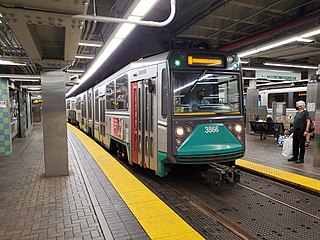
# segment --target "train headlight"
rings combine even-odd
[[[177,138],[176,141],[177,145],[181,145],[182,143],[182,139],[181,138]]]
[[[192,131],[192,127],[191,126],[187,126],[186,129],[187,133],[191,133]]]
[[[230,63],[232,63],[234,59],[232,56],[228,56],[227,58],[227,62]]]
[[[235,127],[235,129],[239,134],[242,130],[242,126],[237,124]]]
[[[176,135],[179,136],[183,136],[184,134],[184,129],[182,127],[178,127],[174,130],[176,131]]]

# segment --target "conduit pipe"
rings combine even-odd
[[[319,12],[317,12],[306,17],[281,26],[273,28],[270,30],[265,31],[247,38],[240,40],[230,44],[223,47],[218,48],[218,50],[229,50],[237,48],[249,43],[257,41],[265,37],[267,37],[280,32],[294,28],[306,22],[315,20],[315,19],[319,18],[320,14]]]
[[[175,15],[176,11],[176,0],[170,0],[171,11],[169,16],[166,20],[161,22],[149,21],[143,21],[131,20],[119,18],[107,17],[99,16],[79,15],[74,15],[73,18],[83,20],[94,21],[101,22],[105,22],[124,23],[130,23],[138,25],[148,26],[155,27],[163,27],[169,24],[173,19]]]

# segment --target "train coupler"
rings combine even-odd
[[[215,163],[208,164],[211,168],[206,171],[208,172],[202,173],[202,177],[204,178],[205,183],[209,184],[218,185],[219,185],[224,181],[228,183],[236,183],[240,182],[240,169],[236,169],[236,168],[223,165]]]

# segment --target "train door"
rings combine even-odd
[[[142,166],[155,170],[157,169],[157,105],[156,96],[154,88],[156,80],[156,78],[152,78],[137,82],[131,84],[132,110],[131,109],[132,116],[132,122],[131,143],[135,143],[131,145],[132,161],[138,163]]]
[[[105,112],[106,108],[105,103],[105,96],[101,96],[103,97],[99,97],[99,110],[100,120],[99,131],[99,140],[100,142],[104,142],[105,132]]]

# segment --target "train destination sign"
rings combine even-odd
[[[210,66],[223,67],[223,60],[221,58],[215,57],[202,57],[192,56],[188,56],[188,65],[205,66]]]

